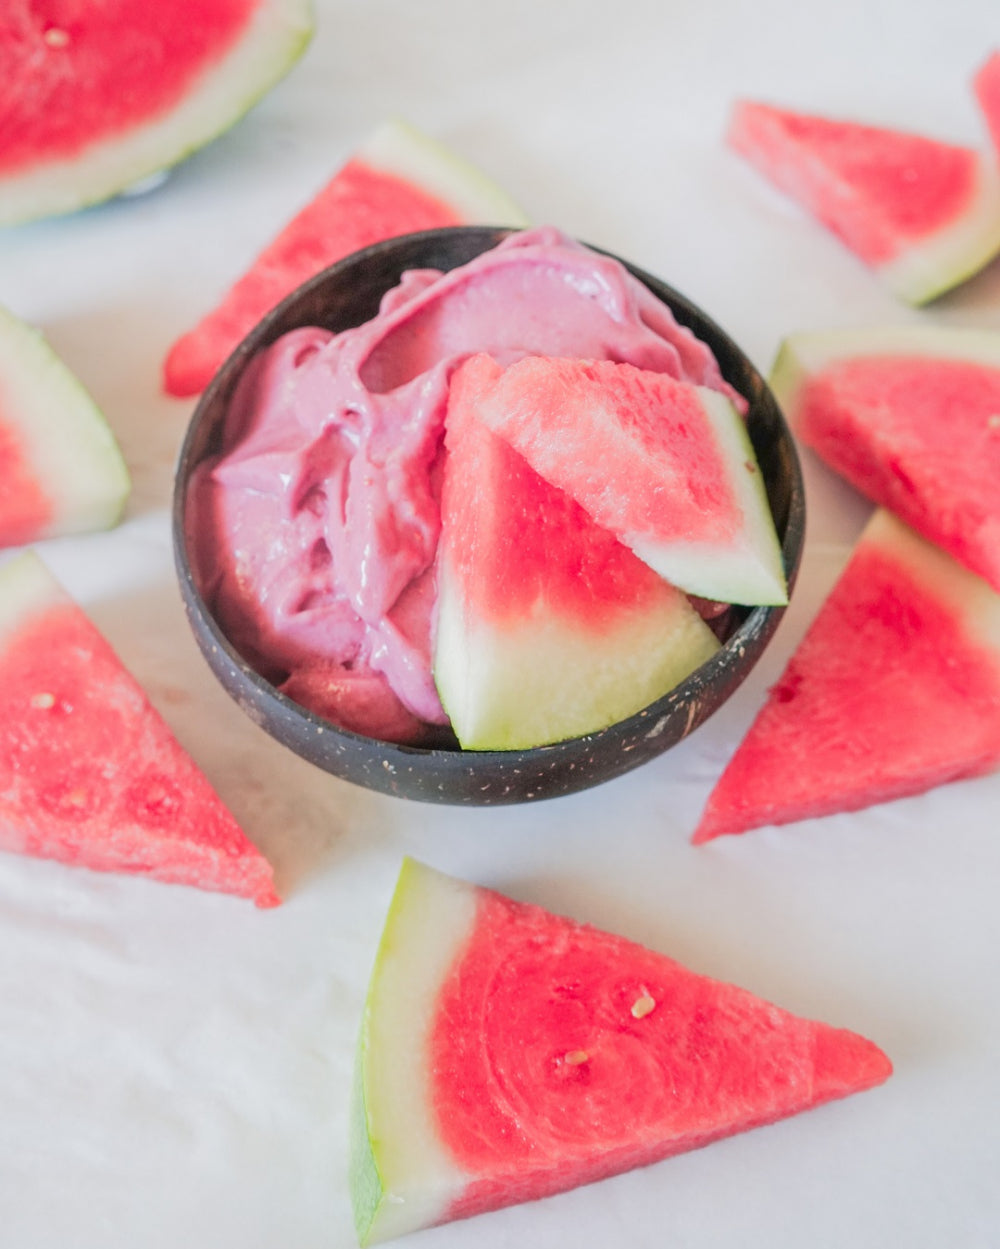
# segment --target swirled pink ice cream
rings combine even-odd
[[[319,328],[296,329],[252,360],[236,389],[225,421],[222,453],[201,464],[192,482],[188,513],[196,579],[221,628],[250,664],[292,698],[343,728],[389,740],[423,743],[448,723],[434,685],[430,661],[435,598],[434,561],[440,525],[438,489],[449,378],[467,355],[486,351],[504,366],[528,354],[621,361],[731,393],[708,347],[676,322],[670,310],[618,263],[547,227],[516,233],[458,270],[411,270],[384,298],[375,319],[336,335]]]

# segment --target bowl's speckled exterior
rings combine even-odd
[[[599,732],[547,746],[510,752],[483,752],[405,747],[344,731],[288,699],[247,665],[222,633],[195,584],[188,555],[186,520],[187,489],[194,466],[218,448],[222,419],[241,369],[256,352],[295,326],[320,325],[338,331],[373,317],[383,294],[410,268],[454,269],[495,244],[509,231],[484,227],[456,227],[400,237],[358,252],[311,279],[269,314],[241,344],[219,372],[197,406],[181,452],[176,477],[173,513],[173,541],[182,597],[197,641],[217,679],[246,713],[277,740],[327,772],[385,794],[432,802],[477,805],[513,803],[552,797],[581,790],[617,776],[657,756],[689,734],[731,696],[756,663],[780,620],[783,608],[761,607],[746,611],[716,655],[668,695],[633,716]],[[764,380],[732,340],[697,308],[665,284],[633,266],[626,266],[712,348],[728,381],[750,401],[748,428],[760,463],[781,542],[790,586],[794,584],[804,540],[805,504],[802,476],[792,437]]]

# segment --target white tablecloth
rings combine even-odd
[[[521,201],[530,216],[621,254],[666,279],[709,311],[765,370],[784,332],[844,324],[925,322],[1000,328],[1000,264],[925,311],[903,308],[832,238],[768,187],[721,144],[728,107],[737,94],[914,129],[961,141],[986,142],[968,79],[1000,38],[994,0],[856,0],[822,9],[792,0],[642,0],[489,6],[458,0],[320,0],[318,34],[303,61],[241,125],[184,164],[156,191],[62,219],[0,231],[0,302],[39,326],[100,402],[121,441],[136,483],[126,523],[110,534],[43,544],[42,554],[100,626],[277,869],[288,902],[275,912],[200,892],[0,855],[0,1243],[11,1249],[276,1249],[340,1249],[354,1244],[346,1184],[346,1110],[355,1035],[372,956],[401,857],[409,852],[442,869],[626,934],[793,1009],[870,1035],[895,1061],[894,1078],[875,1091],[591,1188],[419,1235],[413,1246],[656,1247],[985,1249],[1000,1242],[1000,918],[1000,775],[866,811],[691,847],[688,840],[711,785],[840,568],[870,509],[808,457],[809,539],[800,585],[776,640],[741,693],[687,742],[640,771],[583,795],[517,808],[465,811],[386,799],[331,779],[286,752],[248,722],[215,684],[188,633],[173,578],[167,522],[173,462],[193,404],[164,397],[158,385],[163,354],[381,119],[401,115],[475,161]]]

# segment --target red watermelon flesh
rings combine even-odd
[[[401,873],[369,989],[361,1040],[352,1145],[352,1185],[359,1235],[362,1245],[426,1226],[549,1195],[641,1166],[879,1084],[892,1072],[887,1056],[862,1036],[792,1015],[744,990],[697,974],[666,957],[622,938],[444,876],[408,859]]]
[[[597,523],[609,530],[663,577],[692,595],[739,604],[785,603],[787,592],[780,551],[760,471],[744,422],[729,399],[716,391],[624,363],[536,357],[521,359],[502,372],[479,403],[480,418],[521,453],[541,477],[571,495]]]
[[[1000,334],[925,326],[793,334],[783,343],[769,381],[798,437],[866,496],[898,514],[906,523],[1000,589]]]
[[[847,566],[714,789],[693,839],[697,843],[767,824],[781,824],[860,808],[925,791],[944,783],[989,772],[1000,766],[1000,594],[882,509],[873,516]]]
[[[991,54],[976,74],[973,84],[975,93],[998,157],[1000,159],[1000,51]]]
[[[31,2],[6,4],[0,32],[3,90],[0,96],[0,225],[73,209],[99,201],[172,164],[229,127],[286,72],[308,43],[312,27],[308,0],[106,0],[98,5],[72,0]]]
[[[292,219],[198,325],[175,342],[164,363],[164,387],[168,393],[181,397],[200,392],[239,342],[267,312],[308,278],[360,248],[408,232],[462,224],[522,225],[524,217],[508,198],[483,175],[411,127],[395,122],[379,127],[302,211]]]
[[[522,749],[592,732],[634,714],[668,692],[719,649],[716,638],[682,593],[664,581],[606,530],[598,527],[569,495],[545,482],[525,460],[478,418],[482,397],[502,371],[488,355],[468,359],[451,380],[446,421],[446,450],[441,497],[441,532],[437,556],[438,596],[433,668],[436,685],[457,737],[465,749]]]
[[[123,872],[252,898],[260,907],[278,905],[271,867],[243,832],[108,644],[77,605],[61,589],[31,551],[0,565],[0,848],[98,870]]]
[[[744,99],[735,105],[727,136],[728,143],[781,190],[800,203],[833,232],[905,300],[920,304],[951,288],[983,267],[1000,249],[1000,181],[994,163],[973,148],[906,132],[795,112]]]

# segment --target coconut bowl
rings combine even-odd
[[[403,236],[359,251],[310,279],[265,317],[231,355],[198,402],[181,450],[176,475],[172,517],[174,552],[182,597],[194,636],[212,672],[243,711],[277,741],[328,773],[387,795],[436,803],[476,805],[508,804],[557,797],[605,782],[652,760],[690,734],[731,697],[754,667],[779,623],[784,607],[734,609],[720,650],[671,692],[635,714],[599,731],[546,746],[510,751],[467,751],[454,746],[417,747],[400,745],[347,731],[296,704],[250,667],[220,628],[193,577],[188,492],[193,471],[203,459],[219,452],[224,417],[238,379],[251,357],[289,330],[311,324],[339,331],[374,317],[383,294],[397,284],[403,271],[417,267],[451,270],[497,244],[510,231],[485,227],[453,227]],[[667,284],[624,261],[625,267],[671,308],[676,318],[711,347],[727,380],[749,401],[748,429],[759,462],[782,549],[790,590],[794,583],[804,542],[805,504],[802,474],[792,437],[773,395],[747,356],[707,315]]]

